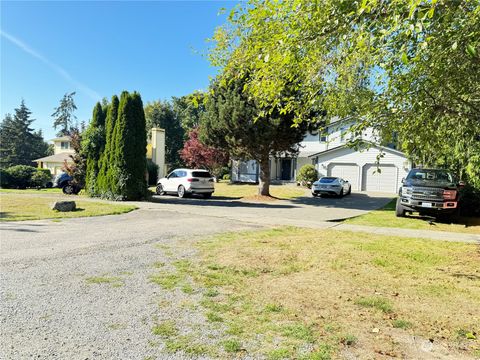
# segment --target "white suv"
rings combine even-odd
[[[206,170],[198,169],[175,169],[165,178],[158,180],[156,190],[156,194],[161,195],[168,193],[176,193],[181,198],[185,197],[192,194],[202,194],[204,198],[210,198],[214,191],[214,179],[210,173]]]

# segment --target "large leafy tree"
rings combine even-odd
[[[207,169],[218,178],[221,174],[223,168],[228,165],[229,158],[228,153],[225,149],[216,148],[212,146],[208,146],[201,142],[198,129],[195,129],[189,132],[189,138],[185,143],[183,148],[180,154],[182,159],[187,166],[194,168],[205,168]]]
[[[387,138],[394,133],[404,150],[416,161],[431,166],[449,167],[480,187],[479,109],[480,105],[480,7],[478,0],[443,0],[423,2],[412,0],[396,0],[385,2],[373,0],[358,1],[316,0],[252,0],[232,11],[227,24],[215,32],[216,47],[211,52],[211,61],[225,72],[241,79],[248,70],[249,78],[244,90],[255,98],[259,107],[273,111],[279,108],[285,111],[294,110],[297,122],[304,121],[313,106],[326,110],[329,116],[357,115],[362,119],[355,131],[371,125]],[[294,79],[303,97],[292,98],[284,90]]]
[[[200,130],[201,134],[201,140],[208,145],[224,149],[234,158],[245,159],[253,159],[257,161],[260,167],[260,178],[258,194],[268,196],[270,183],[270,156],[297,152],[296,145],[302,140],[307,127],[305,122],[294,127],[294,112],[265,111],[257,106],[256,101],[243,91],[247,80],[241,79],[223,82],[218,81],[211,84],[211,93],[206,104],[206,111],[202,119]]]
[[[180,119],[175,113],[174,108],[170,102],[160,100],[145,104],[145,114],[147,131],[149,137],[152,128],[157,127],[165,129],[166,154],[166,162],[169,168],[173,168],[181,166],[182,162],[179,153],[183,146],[184,140],[184,131],[181,124]]]
[[[77,108],[75,104],[74,99],[75,92],[65,94],[60,101],[60,105],[53,110],[55,110],[52,116],[54,120],[53,126],[55,130],[59,129],[57,135],[60,136],[69,135],[73,122],[76,118],[74,112]]]
[[[175,114],[178,118],[186,136],[195,129],[199,127],[202,114],[205,112],[205,106],[204,102],[205,98],[205,94],[199,91],[195,91],[194,93],[185,96],[179,97],[173,97],[173,109]]]
[[[22,100],[19,108],[15,109],[14,115],[7,114],[0,124],[0,166],[5,168],[15,165],[35,165],[32,160],[43,157],[48,155],[49,149],[48,144],[43,140],[43,136],[41,130],[35,131],[31,128],[34,119],[31,118],[31,112]]]

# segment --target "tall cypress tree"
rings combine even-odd
[[[138,200],[145,196],[146,188],[146,142],[145,119],[142,100],[138,93],[130,94],[124,91],[121,95],[119,105],[117,120],[114,131],[115,135],[114,160],[111,165],[115,167],[117,174],[117,185],[114,192],[118,197],[127,200]]]
[[[92,120],[86,131],[82,144],[87,156],[86,185],[86,192],[92,196],[99,196],[97,178],[99,170],[99,163],[100,155],[103,153],[105,145],[105,114],[100,103],[97,102],[94,108],[93,113]]]
[[[111,103],[103,106],[106,115],[105,126],[105,148],[100,158],[100,168],[98,178],[98,188],[100,193],[105,197],[112,197],[108,195],[112,192],[112,187],[114,187],[116,182],[114,167],[112,165],[114,160],[115,128],[117,118],[119,102],[118,98],[115,94],[112,98]]]

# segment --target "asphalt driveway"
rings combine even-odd
[[[187,295],[179,291],[166,291],[149,280],[160,263],[166,269],[173,269],[176,261],[192,258],[195,254],[195,241],[211,234],[260,228],[267,225],[321,226],[322,222],[358,215],[382,206],[391,199],[387,196],[369,196],[365,194],[354,194],[341,199],[304,197],[288,201],[277,201],[267,204],[228,198],[196,199],[179,199],[171,196],[155,197],[152,202],[138,202],[139,210],[124,215],[57,220],[48,220],[0,223],[0,283],[0,324],[1,332],[0,359],[184,359],[184,356],[166,351],[164,342],[152,333],[152,327],[160,321],[175,319],[181,333],[195,338],[207,345],[221,339],[222,333],[206,321],[203,313],[195,308],[195,304],[187,304]]]

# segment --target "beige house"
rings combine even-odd
[[[74,151],[71,145],[71,138],[67,136],[62,137],[56,138],[51,140],[54,146],[54,154],[46,157],[34,160],[38,165],[39,168],[49,169],[54,177],[63,171],[62,169],[65,161],[72,163],[71,155],[75,152]],[[158,165],[158,174],[159,178],[164,177],[166,172],[165,163],[165,129],[153,128],[151,139],[149,139],[147,147],[147,158],[152,160],[156,164]]]

